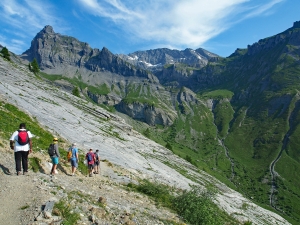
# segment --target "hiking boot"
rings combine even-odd
[[[23,175],[28,175],[28,174],[27,170],[26,173],[24,170]]]
[[[17,176],[21,175],[21,171],[17,171]]]
[[[92,177],[93,175],[94,174],[89,174],[89,177]]]

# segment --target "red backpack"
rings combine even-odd
[[[18,130],[18,134],[17,141],[19,144],[20,145],[25,145],[29,143],[29,139],[28,132],[25,130]]]

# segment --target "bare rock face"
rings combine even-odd
[[[52,26],[45,26],[44,29],[39,32],[32,41],[30,49],[23,53],[21,57],[31,61],[36,58],[42,70],[47,68],[52,69],[56,67],[61,67],[65,65],[69,65],[78,67],[82,67],[90,57],[97,55],[100,51],[97,49],[93,49],[86,43],[80,42],[75,38],[67,36],[64,36],[54,32]]]
[[[65,67],[69,67],[82,68],[88,69],[87,73],[94,72],[108,71],[117,74],[124,76],[134,76],[146,78],[154,82],[158,82],[158,79],[151,73],[133,66],[112,53],[105,47],[101,50],[91,48],[88,43],[81,42],[75,38],[55,33],[51,26],[45,26],[44,29],[39,32],[32,41],[29,49],[21,55],[22,58],[31,61],[36,58],[40,66],[41,70],[52,69],[57,73],[63,73]]]
[[[128,104],[123,101],[121,103],[116,106],[119,111],[124,113],[135,119],[148,123],[149,125],[153,125],[157,124],[169,126],[173,124],[174,119],[176,118],[176,114],[161,109],[147,104],[143,104],[138,102],[135,102]]]
[[[143,67],[151,70],[155,70],[159,67],[162,68],[165,64],[184,63],[194,67],[200,68],[206,65],[210,59],[214,57],[218,57],[219,56],[206,50],[201,48],[194,50],[188,48],[184,50],[180,50],[164,48],[157,49],[153,49],[145,51],[137,51],[128,55],[128,56],[124,55],[120,55],[122,58],[135,65],[143,66]]]

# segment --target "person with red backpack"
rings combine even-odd
[[[28,172],[28,156],[32,151],[32,143],[31,139],[33,136],[30,131],[26,131],[26,124],[22,122],[19,126],[19,130],[15,131],[12,135],[10,139],[10,148],[15,151],[14,152],[16,167],[16,169],[17,175],[21,175],[21,170],[23,168],[23,175],[26,175]],[[21,162],[22,164],[22,168],[21,167]]]
[[[89,171],[89,176],[92,177],[93,175],[94,166],[96,159],[92,149],[91,148],[87,154],[86,153],[86,158]]]

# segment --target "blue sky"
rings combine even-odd
[[[0,0],[0,44],[7,47],[12,52],[20,54],[29,48],[32,40],[39,31],[46,25],[51,25],[55,32],[74,37],[81,41],[89,43],[91,47],[101,49],[105,47],[115,54],[126,54],[141,50],[146,50],[166,47],[166,48],[182,50],[186,48],[196,49],[200,47],[224,57],[228,56],[238,48],[246,48],[248,44],[252,44],[263,38],[274,35],[292,27],[294,21],[300,21],[300,0],[175,0],[55,0]]]

